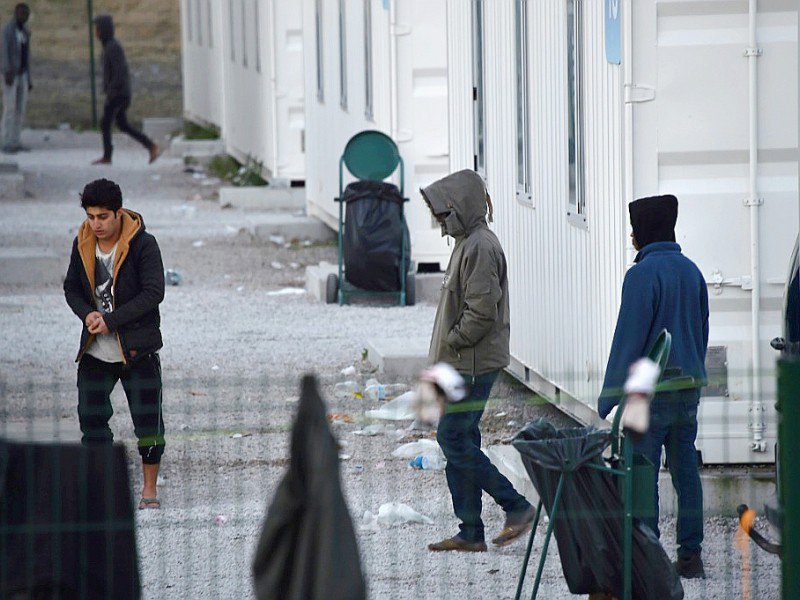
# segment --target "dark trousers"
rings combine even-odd
[[[465,382],[472,387],[469,396],[459,403],[449,405],[438,426],[437,439],[447,460],[446,476],[453,503],[455,515],[460,519],[460,537],[468,541],[484,541],[484,526],[480,516],[482,508],[481,493],[485,490],[507,513],[525,511],[530,505],[524,497],[517,493],[510,482],[502,475],[481,450],[481,439],[479,424],[491,390],[500,372],[496,371],[475,377],[465,376]]]
[[[110,98],[106,100],[101,121],[101,127],[103,139],[103,146],[104,158],[111,159],[113,151],[111,127],[115,121],[120,131],[126,133],[148,149],[153,148],[153,142],[143,133],[133,127],[127,119],[127,111],[130,106],[131,101],[131,97],[118,97],[116,98]]]
[[[667,461],[673,484],[678,497],[677,541],[679,546],[677,555],[684,557],[700,552],[703,539],[703,496],[695,444],[698,429],[697,412],[699,401],[699,389],[658,394],[651,405],[650,429],[643,439],[634,445],[634,451],[646,456],[656,467],[653,491],[655,502],[655,517],[643,520],[659,537],[658,519],[659,507],[658,484],[658,469],[660,464],[662,447],[666,450]]]
[[[162,414],[162,385],[160,359],[157,353],[141,356],[137,361],[128,364],[104,362],[86,354],[81,358],[78,369],[78,388],[79,394],[78,411],[83,445],[112,444],[114,435],[108,425],[113,412],[110,395],[117,382],[121,380],[127,398],[138,443],[138,449],[144,464],[159,464],[164,450],[164,426]]]

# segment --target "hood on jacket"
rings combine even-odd
[[[488,211],[490,223],[492,219],[492,205],[482,179],[477,173],[469,169],[465,169],[449,175],[420,190],[423,198],[433,214],[442,224],[442,235],[457,237],[468,235],[478,226],[486,224]]]
[[[630,203],[629,207],[630,219],[634,236],[640,250],[655,242],[676,242],[675,229],[678,213],[678,199],[673,195],[661,195],[638,199]]]
[[[112,16],[108,15],[100,15],[94,18],[94,22],[97,27],[100,41],[104,45],[105,45],[114,38],[114,25]]]
[[[145,229],[144,221],[140,214],[128,209],[122,208],[120,212],[122,217],[121,232],[120,238],[117,244],[117,250],[115,255],[113,276],[116,281],[118,269],[126,257],[132,240]],[[87,219],[79,229],[77,236],[79,252],[92,289],[95,285],[95,248],[97,240]]]

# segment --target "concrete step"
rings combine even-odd
[[[255,238],[264,242],[270,242],[271,236],[281,236],[288,242],[294,241],[327,242],[336,239],[336,233],[316,218],[307,216],[284,213],[260,214],[257,220],[253,220],[252,233]]]
[[[775,494],[775,481],[769,470],[737,468],[721,468],[716,467],[701,469],[701,478],[703,490],[704,512],[705,517],[714,516],[737,517],[736,509],[742,502],[762,513],[766,499]],[[532,502],[538,502],[538,497],[524,468],[519,452],[510,445],[497,445],[488,447],[486,453],[499,471],[509,479],[516,489]],[[662,469],[659,474],[660,516],[677,516],[677,497],[668,472]]]
[[[0,171],[0,199],[11,200],[22,200],[24,197],[24,176],[22,173],[9,171],[7,172]]]
[[[167,118],[144,118],[142,122],[144,133],[162,148],[166,149],[173,135],[177,132],[181,131],[183,127],[183,119],[178,117],[171,117]]]
[[[219,204],[223,207],[233,207],[245,209],[274,210],[302,210],[305,206],[305,188],[275,188],[268,186],[253,186],[251,187],[220,187],[219,192]]]
[[[0,175],[7,174],[11,174],[18,173],[19,169],[17,161],[13,159],[6,156],[0,154]]]
[[[428,353],[430,342],[430,336],[398,339],[375,339],[367,341],[368,358],[375,367],[389,379],[398,379],[403,378],[407,379],[416,378],[421,370],[428,365]]]
[[[224,141],[220,139],[214,140],[187,140],[182,136],[177,136],[171,141],[169,152],[172,156],[179,157],[209,157],[225,153]]]
[[[324,261],[317,265],[311,265],[306,268],[305,281],[305,287],[309,296],[318,302],[327,303],[326,291],[327,281],[329,274],[338,274],[338,265],[329,263]]]
[[[38,248],[11,248],[0,248],[0,283],[11,284],[35,285],[61,283],[66,273],[69,258],[61,256],[50,250]]]
[[[417,273],[415,277],[416,281],[416,302],[421,303],[438,304],[440,297],[444,273]]]

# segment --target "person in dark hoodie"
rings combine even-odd
[[[31,33],[26,24],[30,16],[30,7],[24,3],[20,3],[15,6],[13,18],[0,28],[0,70],[3,80],[3,114],[0,126],[0,149],[3,153],[12,154],[29,149],[21,144],[20,137],[25,118],[28,94],[33,88],[30,70],[30,59]]]
[[[103,142],[103,156],[92,164],[111,164],[113,151],[111,127],[114,121],[120,130],[129,135],[149,150],[149,162],[153,163],[159,156],[159,147],[143,133],[132,126],[127,119],[127,111],[131,105],[132,93],[129,69],[123,48],[116,38],[112,17],[108,15],[100,15],[95,18],[95,32],[103,47],[101,56],[103,89],[106,96],[101,123]]]
[[[129,405],[143,465],[143,488],[139,508],[160,508],[156,486],[160,462],[165,448],[162,408],[161,362],[157,351],[162,347],[159,306],[165,294],[164,270],[158,242],[145,228],[143,218],[136,212],[122,208],[122,194],[118,185],[106,179],[99,179],[85,185],[80,202],[87,215],[73,243],[70,262],[63,286],[67,303],[83,325],[78,356],[78,415],[84,445],[109,444],[114,440],[108,423],[113,412],[110,395],[117,382],[121,380]]]
[[[629,205],[633,245],[639,252],[624,279],[620,311],[613,339],[602,392],[598,402],[598,413],[604,419],[620,401],[624,382],[631,364],[645,355],[663,328],[672,334],[672,349],[662,380],[675,379],[670,391],[657,394],[651,404],[650,427],[643,439],[635,444],[635,451],[645,455],[656,467],[652,488],[655,500],[656,515],[645,521],[658,536],[658,476],[662,447],[666,449],[669,469],[679,498],[677,529],[678,555],[676,567],[681,576],[688,578],[705,578],[701,552],[703,537],[703,500],[695,442],[698,428],[697,413],[701,389],[706,383],[705,361],[709,329],[709,313],[706,281],[696,265],[683,255],[675,237],[678,208],[678,199],[670,194],[639,199]]]
[[[464,170],[450,175],[421,190],[421,194],[442,228],[442,234],[452,236],[456,241],[445,276],[435,319],[428,361],[432,364],[443,362],[450,364],[462,375],[471,392],[459,403],[449,405],[438,426],[437,439],[447,460],[446,475],[456,516],[462,521],[458,535],[427,546],[432,551],[485,551],[484,526],[481,517],[481,495],[485,490],[507,514],[504,528],[492,542],[499,547],[510,543],[530,528],[536,510],[495,467],[481,450],[480,421],[493,385],[500,372],[510,362],[509,341],[510,331],[506,258],[498,239],[488,226],[492,219],[492,205],[482,180],[474,171]]]

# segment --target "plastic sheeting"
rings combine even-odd
[[[547,421],[542,419],[529,423],[514,439],[513,446],[521,453],[523,464],[550,516],[559,479],[566,472],[562,493],[554,520],[554,532],[565,578],[571,594],[610,593],[617,597],[623,596],[623,505],[619,495],[614,475],[587,467],[589,463],[602,464],[602,453],[611,443],[611,431],[591,428],[573,428],[557,430]],[[679,577],[651,528],[634,519],[632,586],[633,597],[642,600],[662,599],[681,600],[684,596]]]

